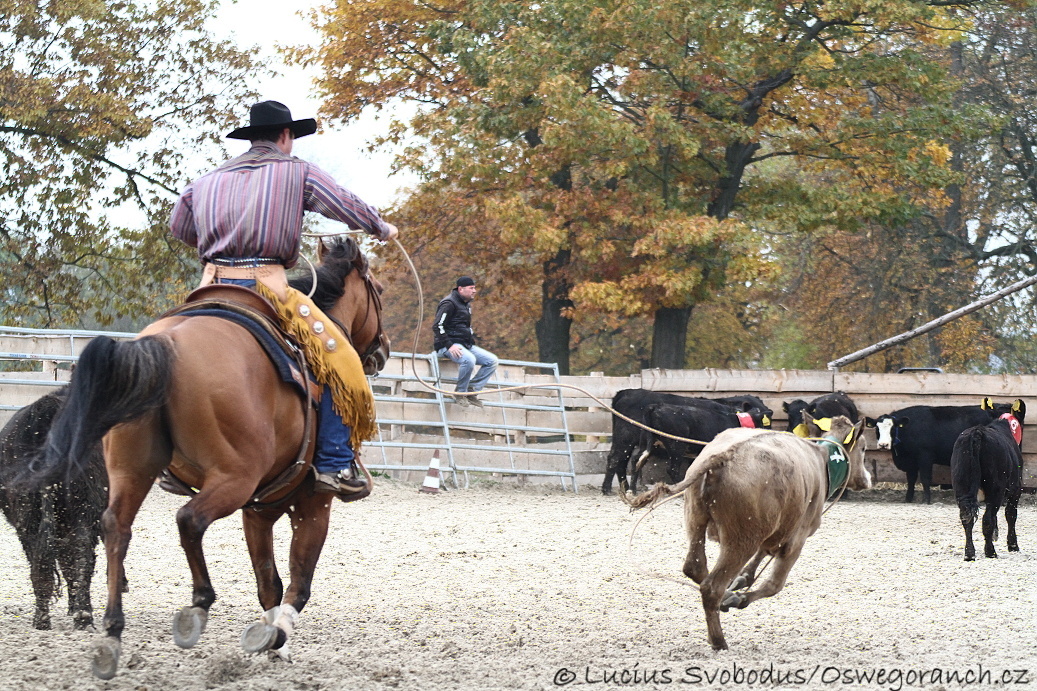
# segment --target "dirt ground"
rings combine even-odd
[[[843,500],[826,515],[780,594],[721,617],[731,650],[715,653],[709,648],[698,593],[680,573],[686,547],[679,501],[660,507],[631,532],[644,512],[631,514],[617,497],[602,497],[594,485],[582,485],[577,495],[554,486],[517,486],[486,481],[435,495],[418,493],[418,484],[381,480],[372,498],[334,509],[332,533],[318,568],[312,597],[292,638],[293,664],[241,652],[239,635],[260,613],[238,518],[219,521],[206,536],[207,554],[218,597],[201,643],[190,651],[176,648],[169,633],[173,613],[190,600],[190,579],[172,518],[183,499],[154,490],[138,518],[128,561],[127,623],[120,672],[109,683],[92,679],[88,650],[97,633],[74,631],[59,602],[53,632],[32,630],[33,600],[25,562],[12,528],[0,527],[0,548],[3,554],[0,689],[389,689],[847,688],[886,689],[1037,688],[1037,506],[1029,496],[1019,512],[1019,553],[1005,551],[1003,518],[1000,558],[963,562],[963,534],[950,493],[937,491],[933,505],[904,505],[899,490],[879,490]],[[98,622],[104,609],[103,567],[100,561],[93,593]],[[290,529],[283,520],[277,533],[283,574]]]

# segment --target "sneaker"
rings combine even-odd
[[[469,405],[476,407],[483,408],[485,404],[476,396],[469,396],[468,401]]]
[[[456,404],[462,407],[468,407],[471,403],[470,398],[466,396],[454,395],[453,397]]]

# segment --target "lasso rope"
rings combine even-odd
[[[420,339],[420,329],[424,319],[424,298],[420,277],[407,251],[397,238],[392,238],[405,260],[414,278],[418,299],[418,317],[412,345],[410,362],[413,375],[420,384],[431,391],[442,394],[458,396],[473,396],[480,392],[456,392],[442,389],[428,383],[418,374],[416,366],[416,356]],[[579,392],[595,401],[608,411],[631,424],[669,439],[696,444],[703,446],[709,442],[674,435],[652,428],[617,411],[604,401],[588,391],[578,386],[558,382],[553,384],[528,384],[497,388],[492,390],[499,392],[506,392],[533,389],[567,389]],[[304,236],[321,238],[363,233],[363,230],[325,233],[303,232]]]
[[[475,392],[453,392],[439,388],[428,383],[418,374],[416,366],[416,356],[420,339],[420,329],[424,319],[424,299],[420,276],[407,251],[397,238],[392,239],[403,256],[414,278],[418,299],[418,317],[413,340],[410,359],[412,372],[415,378],[422,386],[436,393],[451,395],[475,395]],[[538,388],[564,388],[579,392],[597,402],[614,415],[636,426],[669,439],[706,446],[708,442],[677,436],[653,428],[622,414],[593,394],[580,387],[570,384],[557,383],[548,385],[527,384],[496,388],[497,392],[517,391]],[[631,553],[634,535],[638,527],[656,508],[676,499],[683,495],[675,494],[651,505],[646,513],[641,516],[632,528],[628,542],[628,558],[633,560]],[[655,572],[650,572],[635,563],[637,570],[650,577],[692,586],[698,590],[698,585],[688,579],[681,579]],[[338,235],[360,233],[364,231],[350,231],[330,233],[303,233],[303,235],[320,238]],[[837,497],[822,512],[822,516],[842,498],[849,478],[849,473]],[[756,579],[762,574],[773,559],[772,555],[758,571]],[[792,434],[789,432],[773,431],[780,434]],[[806,438],[813,441],[821,438]]]
[[[530,384],[499,387],[493,390],[500,392],[519,391],[531,389],[569,389],[583,394],[598,403],[612,414],[637,427],[669,439],[705,446],[708,442],[674,435],[654,428],[631,418],[615,410],[612,406],[588,391],[575,385],[558,382],[553,384]],[[431,391],[441,394],[471,396],[478,392],[456,392],[442,389],[428,383],[418,374],[416,366],[416,354],[419,346],[421,325],[424,319],[424,301],[423,290],[419,274],[410,256],[398,238],[393,238],[393,241],[401,253],[414,279],[418,300],[418,317],[411,350],[410,362],[413,375],[420,384]],[[304,236],[320,238],[363,233],[364,231],[350,231],[324,233],[304,232]],[[788,433],[775,430],[776,433]],[[819,438],[809,438],[814,441]]]

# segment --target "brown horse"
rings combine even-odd
[[[256,577],[263,618],[244,632],[241,644],[249,651],[274,650],[287,657],[287,638],[310,595],[312,576],[327,534],[333,494],[313,492],[313,473],[302,472],[280,489],[275,481],[301,458],[308,469],[314,441],[304,396],[280,377],[252,334],[239,324],[219,317],[174,315],[152,323],[135,340],[119,343],[104,337],[94,339],[83,352],[71,381],[68,402],[55,422],[36,476],[75,475],[101,437],[110,484],[109,503],[101,519],[108,562],[108,601],[103,623],[107,636],[96,644],[92,667],[97,677],[110,680],[117,671],[124,622],[121,587],[133,520],[157,477],[166,469],[198,492],[177,512],[176,521],[193,580],[192,603],[174,616],[173,638],[180,647],[193,647],[204,629],[215,596],[202,548],[203,535],[211,523],[243,507],[244,532]],[[381,331],[379,285],[369,274],[367,261],[352,238],[333,245],[318,265],[314,302],[342,327],[362,359],[366,373],[373,374],[385,364],[389,342]],[[290,582],[286,592],[274,562],[272,525],[286,513],[291,519]],[[265,487],[275,488],[258,503],[253,494]],[[308,292],[309,276],[292,285]]]

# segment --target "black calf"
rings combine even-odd
[[[954,492],[959,508],[960,519],[965,531],[965,562],[976,559],[972,533],[979,511],[977,495],[980,488],[984,491],[986,507],[982,522],[982,530],[985,544],[984,553],[989,558],[997,557],[994,545],[998,535],[997,512],[1003,503],[1008,526],[1007,547],[1009,551],[1019,551],[1015,527],[1019,500],[1021,493],[1021,472],[1023,460],[1020,448],[1025,406],[1018,402],[1013,414],[1006,414],[991,423],[972,427],[961,433],[954,445],[950,463]]]
[[[663,403],[694,406],[720,412],[759,410],[764,413],[764,426],[769,427],[772,413],[757,396],[746,395],[715,399],[696,398],[642,389],[623,389],[616,393],[611,402],[613,410],[643,425],[647,408],[650,404]],[[607,459],[602,491],[606,495],[611,493],[613,478],[617,477],[622,486],[626,486],[628,465],[640,457],[641,428],[613,413],[612,422],[612,442]]]
[[[62,575],[67,583],[69,611],[76,629],[88,628],[93,624],[90,588],[95,562],[95,548],[100,538],[100,517],[107,504],[107,478],[103,457],[98,447],[91,456],[88,471],[83,478],[68,484],[59,482],[33,493],[10,488],[8,480],[19,475],[44,444],[54,416],[64,402],[66,386],[17,411],[0,433],[0,506],[8,522],[15,528],[30,566],[30,574],[36,602],[33,624],[36,629],[51,629],[50,602],[58,596]]]

